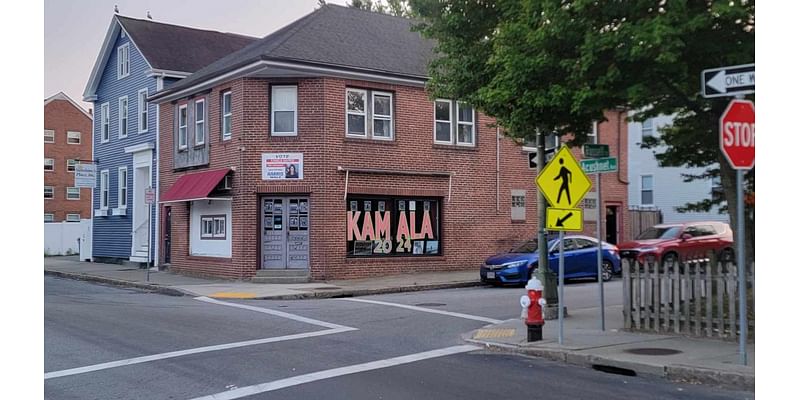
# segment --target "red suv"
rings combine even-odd
[[[641,262],[648,261],[658,261],[662,263],[669,263],[685,258],[705,256],[709,250],[714,250],[721,260],[734,261],[733,240],[733,234],[728,224],[720,222],[692,222],[680,224],[664,224],[656,225],[642,232],[635,240],[623,243],[618,246],[621,258],[632,258]]]

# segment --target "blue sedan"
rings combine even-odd
[[[480,272],[481,281],[485,283],[502,284],[523,284],[529,280],[533,272],[537,269],[539,257],[537,240],[530,240],[506,253],[495,255],[487,259],[481,267]],[[564,236],[564,243],[565,279],[576,278],[597,278],[597,239],[588,236],[576,235]],[[620,272],[620,262],[619,251],[616,246],[603,242],[602,261],[602,277],[605,282],[611,280],[613,275]],[[557,274],[559,267],[559,239],[548,240],[549,258],[549,268]]]

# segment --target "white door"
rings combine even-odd
[[[134,153],[133,189],[132,220],[132,239],[131,258],[141,262],[146,262],[149,258],[149,250],[148,246],[150,235],[149,229],[151,229],[149,207],[145,200],[145,191],[147,187],[151,186],[151,177],[152,152],[151,150]]]

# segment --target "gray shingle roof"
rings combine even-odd
[[[153,68],[192,73],[213,62],[248,45],[259,38],[230,33],[218,32],[131,18],[117,15],[118,19]]]
[[[173,93],[259,60],[274,60],[314,64],[353,70],[416,78],[427,78],[427,63],[433,56],[434,42],[411,30],[414,20],[334,5],[325,5],[298,20],[259,40],[210,64],[172,86],[162,94]]]

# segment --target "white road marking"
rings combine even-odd
[[[194,299],[210,303],[249,310],[276,316],[296,321],[324,327],[332,329],[350,328],[345,326],[326,322],[310,318],[300,316],[279,311],[258,307],[222,301],[202,296]]]
[[[504,321],[484,317],[466,314],[433,309],[395,303],[353,298],[343,298],[338,300],[368,303],[389,306],[407,309],[417,311],[450,316],[460,318],[474,320],[496,324]]]
[[[238,342],[196,348],[170,352],[138,357],[132,358],[75,368],[44,373],[44,380],[55,378],[86,373],[113,368],[138,364],[200,353],[230,349],[298,339],[328,335],[357,330],[357,328],[342,327],[313,332],[304,333],[267,338]]]
[[[456,354],[472,351],[481,349],[480,347],[469,345],[461,345],[424,352],[343,367],[320,371],[265,383],[240,388],[197,398],[192,400],[232,400],[253,395],[277,390],[321,380],[368,371],[386,368],[409,363]]]

